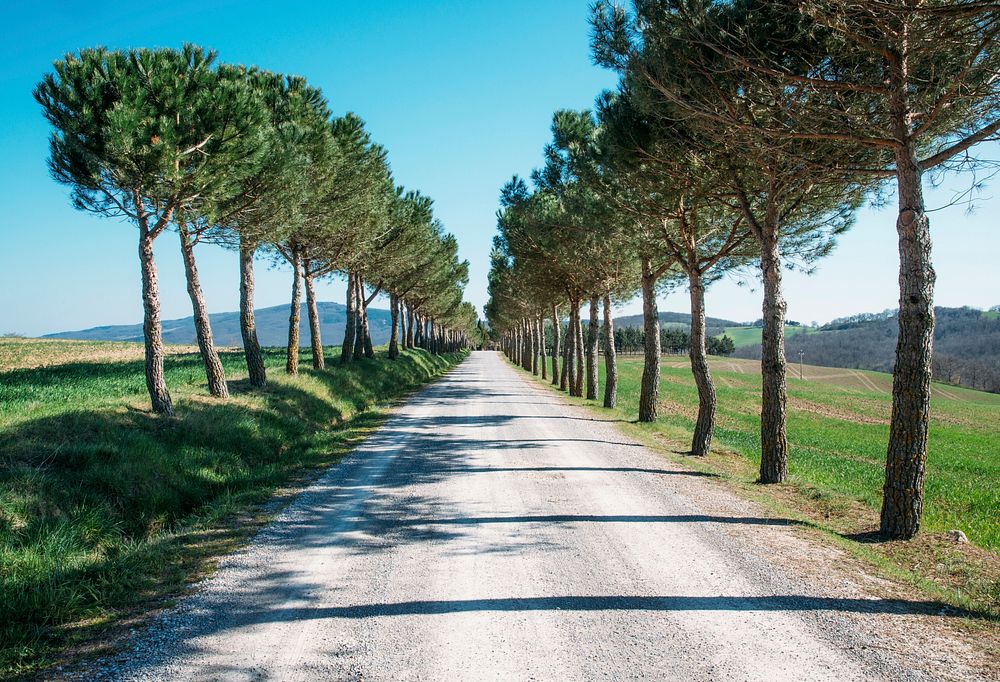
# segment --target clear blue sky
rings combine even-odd
[[[614,76],[589,64],[587,0],[483,2],[218,2],[178,0],[166,3],[7,2],[0,11],[0,23],[5,30],[0,67],[0,100],[2,104],[0,188],[0,332],[42,333],[142,320],[134,227],[73,210],[66,189],[50,180],[45,165],[48,129],[30,92],[34,84],[64,52],[96,45],[112,47],[178,46],[186,40],[219,50],[220,58],[302,75],[323,89],[335,112],[353,111],[364,117],[375,139],[387,147],[397,181],[434,197],[438,216],[459,239],[462,256],[472,263],[467,297],[481,309],[486,297],[485,279],[499,188],[514,173],[526,174],[539,163],[553,109],[589,107],[600,89],[613,86]],[[835,254],[811,277],[787,274],[789,317],[806,322],[896,306],[896,250],[892,211],[865,212]],[[1000,305],[1000,279],[996,264],[1000,241],[996,218],[1000,205],[991,186],[973,216],[956,206],[933,214],[939,305]],[[222,249],[202,248],[199,257],[210,311],[236,310],[238,303],[236,258]],[[157,244],[164,318],[190,315],[176,235],[164,234]],[[730,280],[717,283],[708,295],[708,314],[740,320],[759,318],[759,292]],[[260,267],[258,306],[274,305],[288,301],[289,274]],[[930,198],[942,205],[963,181],[949,178]],[[686,295],[679,291],[661,303],[661,309],[686,310]],[[322,287],[323,299],[342,300],[343,286],[335,282]],[[638,313],[635,302],[622,310]]]

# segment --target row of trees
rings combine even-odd
[[[665,353],[685,354],[690,352],[690,334],[683,329],[667,327],[661,327],[660,332],[660,343],[661,351]],[[643,352],[645,345],[644,333],[642,329],[631,327],[621,327],[614,330],[614,341],[617,351],[623,353]],[[735,344],[732,338],[724,334],[720,336],[707,336],[706,349],[709,355],[732,355],[735,351]]]
[[[900,268],[899,332],[894,367],[893,404],[884,482],[881,530],[888,537],[911,538],[920,526],[926,456],[934,317],[930,233],[923,193],[923,175],[933,170],[974,170],[980,164],[972,148],[998,133],[1000,7],[971,0],[789,0],[785,1],[635,0],[629,10],[610,0],[599,0],[592,11],[594,60],[620,74],[619,87],[598,97],[596,113],[557,111],[543,169],[535,172],[531,189],[517,178],[503,189],[488,311],[491,328],[506,338],[547,309],[556,317],[556,301],[577,320],[581,301],[596,295],[625,298],[642,291],[646,347],[639,420],[656,419],[659,366],[656,296],[683,282],[691,297],[691,363],[700,398],[692,452],[702,456],[710,450],[716,395],[704,356],[704,287],[727,270],[754,264],[763,282],[762,348],[761,483],[782,482],[787,475],[783,268],[807,266],[830,252],[836,236],[851,226],[855,211],[867,198],[879,202],[896,191]]]
[[[389,296],[393,325],[388,357],[417,344],[435,350],[466,346],[478,320],[473,307],[462,300],[469,265],[458,260],[456,242],[434,218],[430,198],[394,185],[385,150],[373,141],[356,115],[332,116],[323,94],[300,77],[218,62],[215,53],[187,44],[182,49],[84,50],[58,61],[33,92],[52,128],[49,165],[54,179],[69,186],[76,208],[133,222],[138,228],[144,323],[146,381],[154,412],[170,415],[174,411],[163,373],[163,347],[154,241],[170,229],[178,234],[201,356],[212,396],[229,397],[225,374],[214,344],[194,252],[199,243],[221,244],[239,253],[241,327],[250,385],[259,388],[266,384],[265,365],[254,322],[254,263],[261,256],[291,266],[292,279],[286,372],[296,374],[299,363],[299,320],[303,290],[307,303],[314,368],[325,366],[315,290],[316,280],[337,275],[347,278],[348,317],[340,361],[373,355],[366,308],[381,293]]]

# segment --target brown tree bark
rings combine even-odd
[[[286,373],[294,375],[298,373],[300,338],[301,299],[302,291],[301,280],[302,270],[301,259],[297,250],[293,247],[291,251],[291,262],[293,273],[293,279],[289,318],[288,339],[286,358]]]
[[[935,321],[933,299],[936,275],[931,262],[932,245],[922,189],[922,175],[907,122],[909,110],[906,95],[906,63],[902,62],[890,66],[890,78],[894,94],[891,103],[892,116],[896,123],[896,136],[901,142],[896,151],[896,168],[898,203],[897,232],[900,263],[899,280],[900,293],[898,319],[899,330],[893,375],[892,406],[886,462],[880,525],[881,534],[889,538],[910,539],[918,532],[921,523],[929,420],[933,337]]]
[[[604,328],[604,336],[605,340],[604,351],[606,372],[604,398],[603,406],[607,408],[612,408],[616,406],[617,381],[617,361],[614,334],[614,325],[612,315],[610,295],[606,294],[603,300]]]
[[[539,341],[539,362],[542,380],[547,380],[547,369],[544,330],[544,317],[540,315],[536,318],[537,334]]]
[[[321,327],[314,287],[313,273],[310,268],[310,261],[304,260],[304,278],[309,322],[310,326],[310,338],[312,357],[312,364],[314,369],[325,369],[325,358],[321,335]]]
[[[345,314],[345,330],[340,360],[341,364],[346,364],[353,361],[356,332],[356,323],[357,319],[356,310],[356,278],[354,272],[349,272],[347,278],[346,304],[347,308]]]
[[[388,352],[389,359],[395,360],[399,354],[399,349],[398,345],[400,316],[399,315],[399,298],[394,294],[390,293],[390,302],[391,328]]]
[[[701,274],[693,267],[688,273],[691,310],[691,322],[689,342],[689,354],[693,376],[698,390],[699,406],[691,449],[691,455],[704,456],[710,451],[713,434],[716,409],[716,394],[707,358],[706,345],[704,295],[705,289]]]
[[[533,344],[531,331],[526,318],[521,320],[522,344],[522,367],[527,371],[532,371],[532,352]]]
[[[658,313],[655,288],[656,280],[649,258],[643,257],[642,262],[642,282],[644,333],[644,365],[641,383],[638,418],[640,422],[652,422],[656,420],[660,377],[660,342]]]
[[[551,308],[553,331],[553,339],[551,379],[553,385],[559,386],[560,381],[559,363],[560,351],[560,344],[561,326],[556,305],[554,303]]]
[[[761,264],[764,288],[761,371],[762,375],[761,446],[760,483],[782,483],[787,478],[788,452],[786,432],[786,365],[784,347],[784,329],[786,305],[783,295],[777,219],[770,216],[766,220],[761,236]]]
[[[410,349],[414,348],[414,318],[412,306],[408,303],[406,306],[406,319],[405,342],[404,349]]]
[[[153,250],[153,236],[146,225],[140,220],[139,254],[141,270],[144,317],[143,325],[145,348],[145,375],[147,388],[150,396],[153,413],[169,416],[175,415],[171,398],[166,385],[164,371],[164,353],[158,294],[158,279]]]
[[[590,299],[589,320],[586,342],[586,398],[595,401],[597,397],[599,380],[597,355],[598,351],[598,298],[595,296]]]
[[[571,396],[575,396],[577,383],[576,360],[576,343],[577,337],[575,330],[576,316],[578,315],[578,311],[572,298],[570,304],[570,309],[566,341],[566,361],[564,364],[565,373],[567,377],[568,391]]]
[[[582,316],[580,312],[581,301],[577,299],[576,306],[576,313],[574,331],[575,336],[576,366],[576,378],[575,395],[582,398],[584,394],[585,368],[585,356],[586,350],[582,327]]]
[[[364,355],[364,282],[363,275],[359,273],[357,279],[355,286],[356,303],[355,304],[355,314],[356,316],[354,354],[356,359]]]
[[[241,333],[243,341],[250,386],[260,389],[266,385],[266,372],[260,344],[257,337],[254,312],[254,299],[255,289],[253,260],[256,249],[256,244],[251,244],[240,238],[240,311]]]
[[[529,317],[524,320],[524,322],[528,327],[529,337],[531,340],[531,373],[538,377],[538,329],[536,328],[534,319]]]
[[[229,397],[229,393],[223,366],[214,345],[209,316],[202,291],[194,253],[194,241],[184,223],[178,223],[178,231],[185,270],[187,289],[192,305],[194,321],[199,348],[206,375],[209,392],[213,396],[225,399]]]

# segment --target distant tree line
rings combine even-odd
[[[690,334],[683,329],[674,327],[662,327],[660,331],[660,345],[662,353],[683,354],[688,354],[690,350]],[[615,329],[615,345],[619,352],[628,354],[643,353],[645,346],[645,334],[642,329],[628,327]],[[719,337],[712,335],[706,338],[706,349],[709,355],[725,356],[733,354],[735,347],[733,339],[725,335]]]
[[[238,253],[241,327],[250,386],[261,389],[267,380],[254,318],[254,263],[259,256],[289,267],[292,273],[286,372],[298,372],[300,306],[304,294],[308,311],[313,367],[326,367],[314,290],[317,280],[338,276],[347,280],[347,321],[340,362],[374,356],[367,320],[367,307],[379,293],[389,296],[392,323],[389,358],[417,345],[435,352],[469,346],[477,326],[475,308],[462,300],[469,264],[457,258],[457,242],[434,217],[430,198],[394,184],[385,149],[372,141],[361,119],[352,113],[333,117],[322,93],[304,79],[251,66],[220,63],[215,53],[190,44],[180,49],[85,49],[57,61],[33,92],[52,128],[49,165],[53,178],[71,188],[74,207],[104,216],[125,219],[137,227],[144,316],[145,374],[153,411],[168,416],[175,411],[164,377],[158,277],[153,249],[154,241],[171,229],[177,234],[202,358],[211,395],[225,399],[230,391],[215,347],[196,261],[197,244],[217,243]]]
[[[890,425],[882,493],[881,534],[891,538],[911,538],[918,530],[922,512],[934,326],[930,225],[923,192],[926,173],[975,169],[980,162],[972,148],[1000,133],[1000,5],[964,0],[907,1],[801,0],[796,2],[652,0],[598,0],[592,7],[592,58],[619,75],[619,87],[598,97],[596,111],[556,111],[550,141],[530,182],[516,176],[502,188],[486,312],[495,342],[524,367],[537,370],[545,318],[558,330],[563,314],[569,318],[569,333],[553,355],[552,381],[574,395],[597,396],[597,318],[603,306],[605,335],[612,338],[611,302],[642,295],[645,349],[638,414],[641,423],[657,419],[660,363],[657,295],[683,285],[691,304],[690,360],[700,402],[690,451],[697,456],[710,452],[717,399],[707,361],[704,290],[731,268],[757,267],[762,284],[760,483],[786,481],[788,466],[784,271],[789,264],[806,268],[832,250],[836,236],[851,226],[859,205],[895,194],[900,287]],[[605,403],[613,406],[616,376],[614,344],[607,343]],[[589,310],[590,333],[583,337],[582,308]]]
[[[973,308],[939,308],[935,309],[936,322],[934,335],[933,378],[939,381],[1000,394],[1000,317],[988,316]],[[893,350],[897,342],[898,328],[895,310],[880,313],[862,314],[836,320],[820,328],[820,333],[794,335],[787,340],[787,350],[796,358],[801,353],[805,361],[815,365],[892,372],[895,359]],[[760,359],[760,344],[741,348],[736,351],[736,357]]]

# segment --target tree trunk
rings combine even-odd
[[[786,435],[786,366],[784,348],[784,327],[786,308],[781,285],[781,271],[777,219],[769,218],[765,221],[761,243],[761,264],[764,287],[761,370],[762,376],[761,449],[760,483],[782,483],[787,476],[788,451]]]
[[[194,321],[199,348],[206,374],[209,391],[212,396],[227,399],[229,394],[223,367],[214,345],[209,316],[205,303],[194,254],[194,245],[186,226],[180,222],[178,229],[184,265],[188,293],[192,304]]]
[[[310,327],[310,338],[312,354],[312,364],[314,369],[325,369],[325,359],[321,333],[321,327],[314,287],[313,275],[310,269],[310,263],[307,259],[304,263],[304,278],[306,294],[308,315]]]
[[[900,256],[898,334],[893,376],[892,407],[880,523],[880,532],[888,538],[909,539],[917,533],[921,523],[928,430],[933,335],[935,322],[933,300],[936,275],[931,263],[931,239],[922,190],[922,179],[913,144],[908,136],[905,93],[901,93],[895,102],[894,113],[900,120],[896,136],[907,142],[896,149],[896,169],[899,212],[896,223]]]
[[[614,333],[614,325],[612,316],[610,296],[606,294],[603,301],[604,325],[604,336],[605,340],[604,351],[606,372],[604,398],[604,407],[611,408],[616,407],[617,375],[617,363]]]
[[[571,300],[566,342],[566,361],[564,364],[564,373],[566,374],[568,393],[574,397],[577,383],[576,378],[576,347],[575,318],[578,312],[574,307],[575,303]]]
[[[391,328],[388,352],[389,359],[395,360],[399,354],[398,341],[399,335],[398,330],[400,321],[399,310],[399,298],[394,294],[390,293],[390,302]]]
[[[412,307],[409,303],[406,306],[406,321],[405,340],[404,349],[414,349],[414,317]]]
[[[689,354],[693,376],[697,387],[699,399],[699,408],[691,448],[691,455],[704,456],[709,452],[713,435],[716,406],[716,394],[707,359],[706,348],[704,295],[705,287],[700,273],[692,269],[689,273],[689,286],[691,306],[691,322],[689,342]]]
[[[164,353],[158,294],[158,280],[153,248],[153,238],[146,227],[140,227],[139,254],[141,269],[144,318],[143,326],[145,347],[145,378],[151,401],[151,406],[154,413],[173,416],[174,412],[171,398],[166,385],[164,371]]]
[[[658,313],[655,288],[656,278],[651,269],[650,259],[642,258],[642,282],[644,333],[644,365],[641,383],[638,418],[640,422],[652,422],[656,420],[660,375],[660,342]]]
[[[576,302],[576,313],[574,331],[575,336],[576,364],[576,378],[575,395],[582,398],[584,394],[585,368],[585,362],[584,358],[586,351],[582,328],[582,317],[580,311],[581,300]]]
[[[552,316],[553,336],[552,361],[552,367],[551,376],[552,384],[558,386],[560,382],[559,362],[561,326],[558,314],[557,308],[553,303],[551,312]]]
[[[347,281],[345,330],[340,361],[342,365],[352,362],[354,353],[354,348],[356,332],[356,278],[354,273],[348,273]]]
[[[595,296],[590,299],[590,311],[587,335],[587,353],[586,360],[587,368],[586,397],[590,400],[596,400],[599,382],[597,357],[598,351],[598,298]]]
[[[367,313],[367,303],[363,303],[362,308],[361,322],[363,332],[364,354],[366,358],[370,359],[374,358],[374,352]]]
[[[286,362],[286,373],[294,375],[298,373],[300,338],[301,296],[302,292],[301,283],[301,261],[298,251],[293,248],[291,252],[292,259],[293,281],[290,308]]]
[[[364,279],[362,274],[358,274],[355,286],[355,297],[356,295],[355,310],[356,321],[355,330],[355,335],[354,354],[356,358],[362,356],[364,352]]]
[[[544,331],[544,317],[540,314],[536,320],[537,330],[537,334],[539,341],[539,362],[542,380],[547,380],[547,370]]]
[[[537,332],[537,326],[533,318],[526,318],[526,324],[528,325],[530,332],[532,354],[531,361],[531,370],[533,375],[537,376],[539,372],[540,342]]]
[[[253,260],[256,249],[256,244],[248,244],[241,237],[240,244],[240,313],[241,333],[243,341],[250,386],[260,389],[266,385],[266,372],[262,353],[256,330],[254,311],[254,293],[255,289]]]

